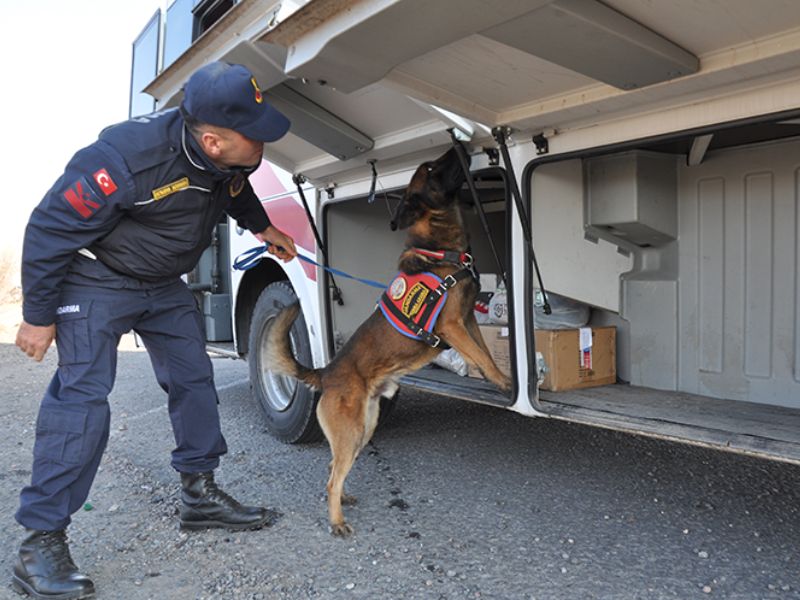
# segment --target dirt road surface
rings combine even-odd
[[[541,419],[529,419],[502,410],[431,396],[404,392],[392,419],[360,457],[347,483],[360,502],[346,512],[357,533],[348,540],[334,539],[328,531],[324,490],[329,454],[325,443],[287,447],[267,435],[250,391],[244,362],[214,358],[223,428],[230,446],[217,478],[238,499],[279,509],[284,516],[269,530],[239,533],[214,531],[185,534],[177,529],[178,478],[168,463],[173,441],[163,395],[152,376],[148,356],[125,338],[120,355],[117,384],[112,396],[112,435],[86,509],[77,512],[70,530],[74,560],[95,580],[99,598],[132,600],[237,599],[606,599],[672,598],[779,599],[800,597],[800,468]],[[0,573],[9,574],[22,531],[13,519],[20,487],[29,481],[34,426],[39,399],[56,365],[53,350],[40,365],[28,359],[6,339],[0,346],[1,414],[6,430],[0,441],[3,464],[0,473]],[[0,598],[20,598],[5,584],[0,586]]]

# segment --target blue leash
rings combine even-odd
[[[255,267],[261,260],[270,245],[268,241],[261,246],[256,246],[242,253],[234,260],[233,267],[234,269],[243,271]],[[310,264],[320,267],[329,272],[339,276],[354,280],[367,285],[381,289],[385,289],[387,285],[372,280],[356,277],[334,268],[324,266],[312,259],[298,253],[297,258]]]

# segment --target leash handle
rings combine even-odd
[[[245,271],[255,267],[261,260],[263,255],[271,244],[265,241],[262,246],[258,246],[248,249],[237,256],[232,265],[235,270]]]

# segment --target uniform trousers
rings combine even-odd
[[[22,490],[16,520],[26,528],[49,531],[63,529],[70,523],[70,516],[82,506],[87,498],[109,437],[110,411],[108,400],[116,376],[118,344],[123,333],[135,330],[145,344],[158,382],[168,395],[168,409],[176,444],[170,462],[177,471],[190,473],[214,470],[227,449],[220,427],[212,364],[206,352],[203,322],[192,294],[181,280],[151,288],[129,289],[121,278],[121,287],[64,284],[60,295],[56,329],[58,368],[41,402],[36,427],[31,484]]]

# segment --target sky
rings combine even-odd
[[[18,265],[24,228],[31,211],[61,174],[66,164],[75,152],[95,140],[105,126],[127,119],[128,111],[132,43],[158,8],[165,9],[170,0],[0,0],[4,23],[0,43],[1,78],[0,83],[0,114],[4,115],[3,142],[0,146],[0,157],[4,182],[3,207],[0,218],[0,258]]]

